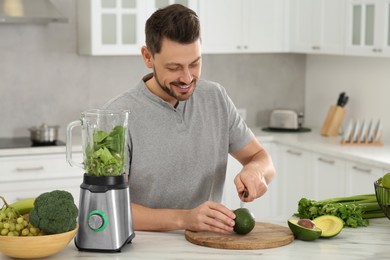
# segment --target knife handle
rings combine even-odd
[[[245,198],[247,198],[249,194],[247,189],[245,188],[243,192],[242,191],[242,196]]]

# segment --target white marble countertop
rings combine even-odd
[[[66,145],[56,145],[54,146],[46,146],[32,147],[18,148],[14,148],[0,149],[0,157],[19,156],[24,156],[48,154],[65,154],[66,152]],[[72,147],[72,151],[75,152],[82,152],[81,137],[82,136],[75,136],[72,142],[73,143]]]
[[[120,253],[103,253],[81,252],[75,247],[73,241],[62,251],[48,258],[49,259],[114,259],[118,260],[125,259],[246,259],[278,260],[291,259],[341,260],[352,259],[389,259],[390,221],[386,218],[372,219],[368,227],[352,228],[344,228],[338,236],[330,239],[319,239],[308,242],[296,240],[289,244],[278,248],[255,250],[230,250],[218,249],[205,247],[192,244],[185,239],[183,231],[169,232],[137,232],[132,244],[126,245]],[[268,222],[285,226],[287,225],[285,220],[269,220]],[[0,253],[0,259],[10,259]]]
[[[260,127],[252,128],[252,130],[261,142],[273,142],[281,144],[293,146],[298,148],[344,159],[349,160],[357,161],[390,170],[390,146],[386,144],[382,146],[367,146],[341,145],[341,136],[331,137],[325,137],[320,135],[320,131],[318,129],[314,129],[310,132],[300,133],[291,133],[269,132],[262,131]]]

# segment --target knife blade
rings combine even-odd
[[[245,188],[243,192],[242,191],[242,196],[240,203],[240,208],[243,208],[245,205],[245,203],[242,199],[243,198],[247,198],[249,194],[247,189]]]

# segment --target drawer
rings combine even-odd
[[[346,166],[346,172],[348,180],[348,188],[350,195],[365,194],[370,194],[375,193],[374,182],[384,175],[383,169],[381,168],[370,165],[349,161],[347,161]]]
[[[51,155],[42,155],[20,156],[0,158],[0,170],[1,183],[17,181],[42,180],[48,180],[53,179],[75,177],[75,178],[83,176],[83,170],[77,167],[70,166],[66,160],[65,154],[55,154]],[[82,153],[77,153],[72,155],[74,160],[82,162]]]
[[[1,182],[0,185],[0,195],[4,197],[8,203],[12,203],[23,199],[36,197],[42,193],[51,191],[56,190],[65,190],[69,192],[73,195],[76,205],[78,205],[80,189],[80,185],[83,180],[81,175],[77,178],[59,178],[55,180],[39,181],[38,180],[32,181],[22,181],[5,183]]]

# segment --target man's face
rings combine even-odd
[[[166,101],[174,105],[179,101],[186,100],[190,98],[194,91],[201,72],[201,55],[200,40],[190,44],[181,44],[164,38],[160,53],[155,54],[151,59],[151,63],[148,66],[152,68],[154,73],[154,78],[155,84],[152,85],[152,91]]]

